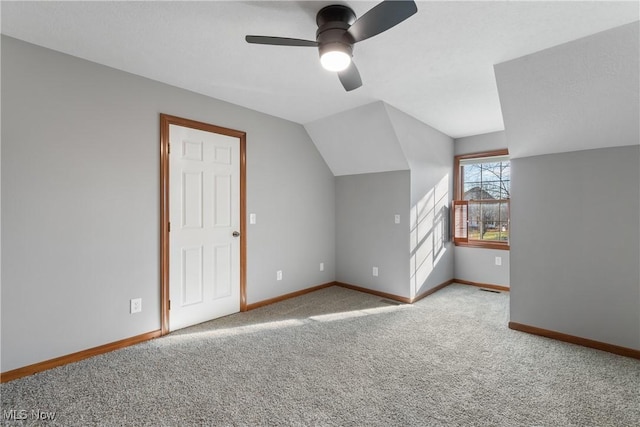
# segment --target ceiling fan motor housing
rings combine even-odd
[[[316,35],[316,40],[319,46],[320,57],[325,52],[339,50],[344,52],[351,56],[353,52],[353,41],[350,40],[347,31],[356,20],[356,16],[351,8],[341,5],[331,5],[323,8],[319,11],[316,17],[316,21],[318,28]]]
[[[330,5],[322,8],[317,14],[316,21],[319,28],[323,26],[328,23],[335,22],[343,22],[350,26],[355,22],[356,18],[355,12],[350,8],[346,6],[342,5]]]

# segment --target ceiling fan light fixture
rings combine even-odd
[[[323,54],[320,59],[322,65],[326,70],[331,71],[337,72],[345,70],[351,64],[351,59],[349,55],[344,52],[340,51],[330,51]]]
[[[351,54],[352,52],[350,47],[341,43],[331,43],[320,48],[320,60],[322,67],[329,71],[339,72],[348,68],[351,62]]]

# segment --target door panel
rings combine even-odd
[[[203,173],[198,171],[194,172],[192,171],[188,172],[182,171],[182,189],[181,198],[182,210],[181,214],[182,224],[182,228],[191,228],[202,229],[203,187]]]
[[[214,299],[221,298],[230,296],[232,292],[231,255],[231,245],[222,245],[217,247],[216,245],[214,255],[215,269],[214,269],[216,276],[214,281],[215,285],[214,294]]]

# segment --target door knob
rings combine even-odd
[[[240,235],[241,234],[237,231],[234,231],[232,234],[233,237],[239,237]]]

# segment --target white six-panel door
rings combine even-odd
[[[170,192],[170,231],[169,296],[170,302],[169,327],[171,331],[240,311],[240,239],[237,234],[240,226],[240,151],[238,138],[171,124],[169,128],[170,156],[169,160]]]

